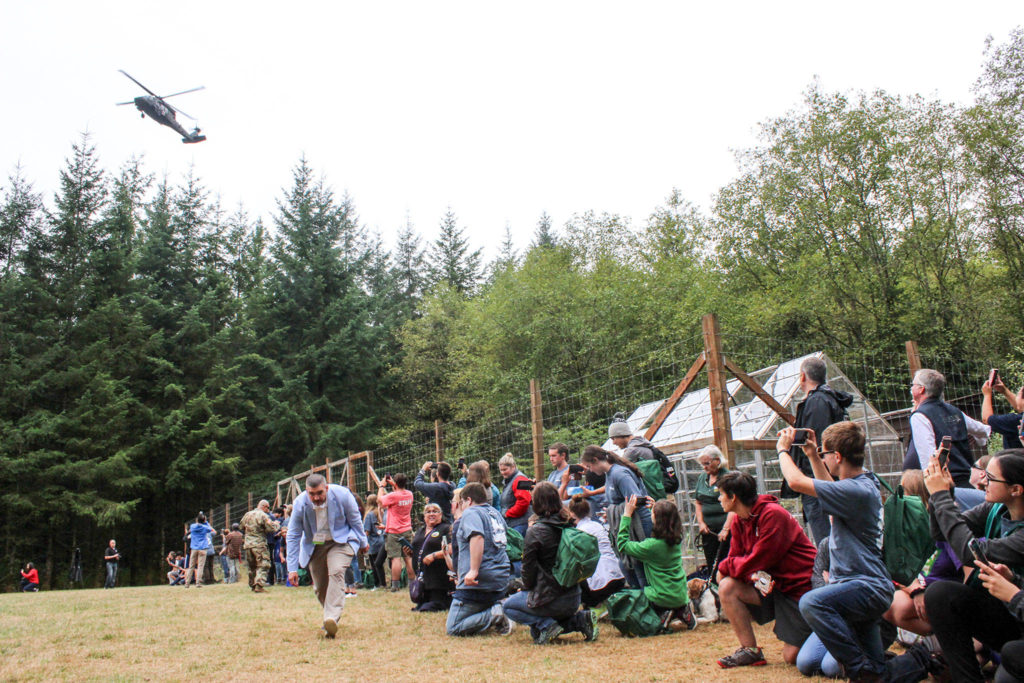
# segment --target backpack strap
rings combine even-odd
[[[999,533],[1001,538],[1001,522],[1005,508],[1005,504],[997,503],[990,508],[986,521],[985,530],[985,536],[988,540],[993,538],[993,533]]]

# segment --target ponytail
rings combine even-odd
[[[591,445],[586,447],[581,457],[581,462],[590,463],[598,461],[620,465],[627,468],[641,481],[643,481],[643,476],[639,469],[631,462],[614,453],[595,445]]]

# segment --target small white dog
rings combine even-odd
[[[721,607],[717,592],[713,586],[709,586],[707,581],[695,577],[687,582],[691,606],[698,623],[714,623],[722,621]]]

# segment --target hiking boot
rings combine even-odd
[[[767,664],[762,652],[761,648],[741,648],[732,654],[718,660],[718,665],[722,668],[734,668],[744,666],[762,666]]]
[[[328,618],[323,621],[323,628],[328,638],[334,638],[338,631],[338,625],[335,619]]]
[[[590,610],[585,610],[580,613],[580,618],[582,621],[581,631],[584,636],[585,642],[592,642],[597,640],[599,631],[597,615]]]
[[[266,592],[266,591],[263,585],[258,584],[253,587],[253,591],[257,593],[262,593]]]
[[[563,627],[556,622],[547,628],[539,631],[538,636],[534,639],[535,644],[542,645],[550,643],[560,635],[563,633]]]
[[[495,627],[496,632],[500,635],[507,636],[513,632],[515,627],[515,622],[513,622],[506,616],[503,613],[498,623]]]

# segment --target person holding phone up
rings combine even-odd
[[[956,505],[952,493],[954,481],[948,468],[942,468],[937,457],[932,458],[925,472],[925,484],[930,494],[929,505],[933,535],[937,541],[946,541],[965,567],[976,567],[975,561],[981,561],[989,567],[1004,565],[1020,573],[1024,565],[1024,450],[1012,449],[997,453],[986,465],[987,486],[984,503],[962,513]],[[1021,623],[1013,617],[1001,600],[982,585],[987,573],[990,583],[997,583],[992,572],[986,571],[977,576],[972,576],[963,584],[950,581],[939,581],[927,586],[925,593],[925,607],[935,635],[941,646],[954,681],[984,681],[976,656],[973,638],[998,651],[1007,643],[1021,638]]]
[[[1021,440],[1022,414],[1024,410],[1024,387],[1016,394],[1012,393],[1004,384],[997,369],[993,368],[990,372],[989,378],[982,386],[983,399],[982,403],[981,422],[989,426],[993,432],[1001,435],[1003,439],[1003,446],[1007,449],[1024,447]],[[997,392],[1003,395],[1011,407],[1011,412],[1006,414],[995,414],[993,396]]]

